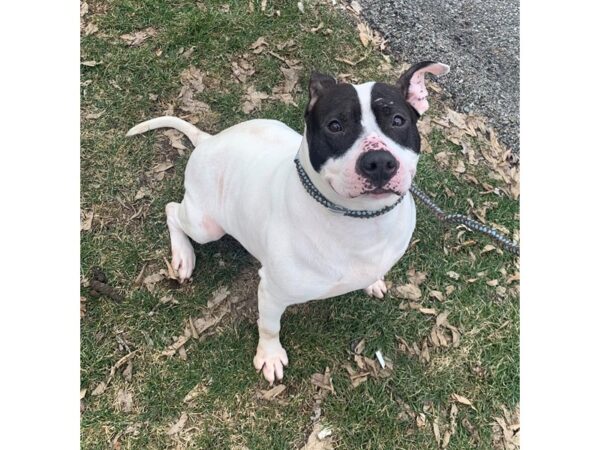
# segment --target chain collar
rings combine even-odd
[[[316,188],[303,168],[297,156],[294,161],[300,179],[303,186],[309,195],[323,206],[336,213],[343,214],[344,216],[367,219],[368,218],[372,218],[386,213],[399,204],[404,199],[404,194],[400,196],[396,202],[391,205],[385,207],[378,210],[352,210],[336,204],[330,201]]]

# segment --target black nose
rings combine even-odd
[[[379,150],[365,152],[358,160],[357,165],[358,172],[365,176],[369,180],[377,187],[383,187],[394,175],[397,172],[399,164],[395,157],[388,151]]]

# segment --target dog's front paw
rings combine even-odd
[[[381,280],[378,280],[374,283],[363,290],[370,296],[380,298],[380,299],[384,297],[384,296],[387,292],[387,287],[384,280],[380,279]]]
[[[190,278],[194,269],[196,257],[193,248],[189,242],[186,243],[189,245],[180,245],[177,249],[173,248],[172,263],[173,270],[176,270],[180,282],[184,282]]]
[[[269,343],[267,346],[260,342],[259,343],[256,354],[253,361],[255,367],[257,371],[262,371],[263,375],[268,382],[272,384],[276,378],[280,381],[283,377],[283,366],[288,366],[288,358],[285,350],[278,341],[275,343]]]

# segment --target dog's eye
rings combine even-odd
[[[392,126],[398,127],[402,126],[405,122],[405,119],[399,115],[395,115],[393,118],[392,122]]]
[[[332,120],[327,126],[330,132],[337,133],[343,130],[342,126],[339,121],[335,120]]]

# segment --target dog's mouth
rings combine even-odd
[[[370,190],[364,191],[359,195],[363,195],[371,198],[378,199],[384,198],[392,194],[398,195],[402,195],[403,194],[392,189],[379,187],[379,188],[372,189]]]

